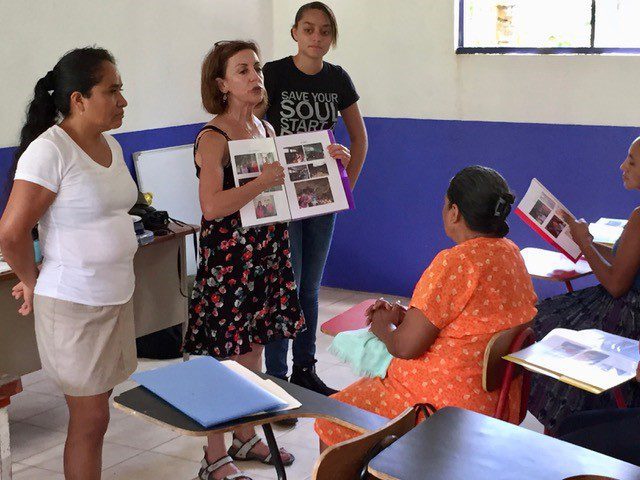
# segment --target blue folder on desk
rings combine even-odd
[[[287,406],[287,403],[226,367],[211,357],[200,357],[181,363],[132,375],[132,379],[151,391],[180,411],[205,427],[209,427],[257,413],[278,410]]]

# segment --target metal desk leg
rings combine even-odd
[[[282,461],[279,449],[270,424],[267,423],[262,425],[265,436],[274,464],[277,474],[278,480],[286,480],[286,474],[284,465]]]
[[[573,292],[574,290],[570,281],[568,279],[566,282],[565,280],[565,284],[568,292]]]
[[[616,404],[617,407],[621,409],[627,408],[627,406],[623,395],[620,387],[617,387],[612,390]]]
[[[184,236],[179,250],[180,260],[180,271],[179,273],[181,281],[180,290],[186,294],[188,291],[187,263],[186,256],[186,240],[187,236]],[[189,298],[187,298],[186,305],[184,312],[184,320],[182,323],[182,340],[184,340],[187,334],[189,321]],[[188,361],[190,357],[188,352],[184,351],[183,354],[183,361]]]
[[[11,480],[12,476],[12,464],[10,450],[9,422],[7,408],[5,407],[0,408],[0,480]]]

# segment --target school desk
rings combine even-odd
[[[115,407],[127,413],[155,424],[170,429],[183,435],[194,436],[205,436],[211,433],[222,433],[233,430],[239,426],[262,426],[269,448],[276,463],[275,467],[279,480],[286,480],[286,473],[280,459],[279,450],[270,423],[283,419],[305,417],[326,419],[361,432],[375,430],[388,423],[388,419],[341,402],[271,376],[260,374],[261,378],[267,378],[275,382],[301,403],[301,407],[296,409],[244,417],[209,428],[204,427],[143,387],[136,387],[115,397],[113,401]],[[212,402],[215,402],[215,392],[212,392]]]
[[[640,480],[640,467],[481,414],[457,408],[448,407],[440,410],[377,455],[369,464],[368,471],[376,478],[383,480],[503,480],[527,479],[547,480],[562,480],[587,475],[598,475],[619,480]]]
[[[560,282],[564,282],[566,287],[569,292],[574,291],[570,281],[592,274],[591,268],[586,260],[582,258],[575,264],[560,252],[536,248],[528,247],[521,250],[521,254],[524,260],[529,275],[534,278]]]
[[[321,332],[331,336],[335,336],[339,333],[346,331],[351,331],[367,327],[365,313],[367,308],[375,303],[377,299],[368,299],[350,308],[344,312],[328,320],[321,325]]]

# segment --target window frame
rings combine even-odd
[[[591,22],[590,47],[464,47],[464,12],[465,0],[458,0],[458,39],[457,46],[455,50],[455,54],[522,54],[545,55],[582,54],[640,54],[640,47],[594,47],[595,37],[596,0],[591,0]]]

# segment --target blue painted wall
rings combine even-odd
[[[191,124],[180,126],[163,128],[116,134],[114,136],[119,142],[122,147],[125,160],[135,179],[135,174],[133,166],[133,153],[139,151],[169,147],[193,143],[195,137],[202,124]],[[4,208],[9,191],[10,185],[7,181],[13,161],[13,157],[14,147],[0,149],[0,215]]]
[[[449,179],[464,166],[475,164],[487,165],[501,172],[519,197],[524,194],[532,177],[537,177],[577,215],[593,221],[602,216],[625,218],[640,201],[639,193],[624,191],[618,166],[624,160],[629,144],[638,134],[638,128],[614,127],[376,118],[366,118],[370,146],[364,170],[355,191],[356,210],[339,214],[332,247],[324,277],[324,285],[358,290],[409,295],[420,274],[439,250],[452,246],[442,230],[441,209]],[[123,147],[127,162],[131,168],[132,152],[191,143],[201,124],[189,125],[119,134],[115,136]],[[546,243],[512,214],[510,236],[520,247],[535,246],[546,248]],[[537,281],[536,288],[541,297],[563,292],[563,285]],[[0,178],[6,178],[13,148],[0,149]],[[343,124],[339,124],[336,133],[338,141],[346,142],[347,135]],[[593,279],[575,283],[577,287],[592,284]],[[0,182],[0,193],[4,187]]]
[[[438,251],[451,245],[442,228],[441,209],[448,182],[456,172],[467,165],[480,164],[494,168],[503,174],[519,198],[523,196],[532,177],[537,177],[576,215],[594,221],[603,216],[625,218],[640,201],[639,192],[628,192],[623,189],[618,165],[624,160],[629,144],[638,134],[637,128],[589,126],[367,118],[366,123],[369,135],[369,151],[364,170],[355,190],[356,210],[339,214],[336,229],[324,279],[326,285],[359,290],[409,295],[420,275]],[[518,218],[512,214],[510,238],[521,247],[534,246],[546,248],[547,244]],[[541,297],[564,292],[563,285],[536,281],[536,289]],[[338,141],[346,141],[344,125],[339,125],[336,134]],[[588,280],[575,283],[579,287],[594,282]]]

